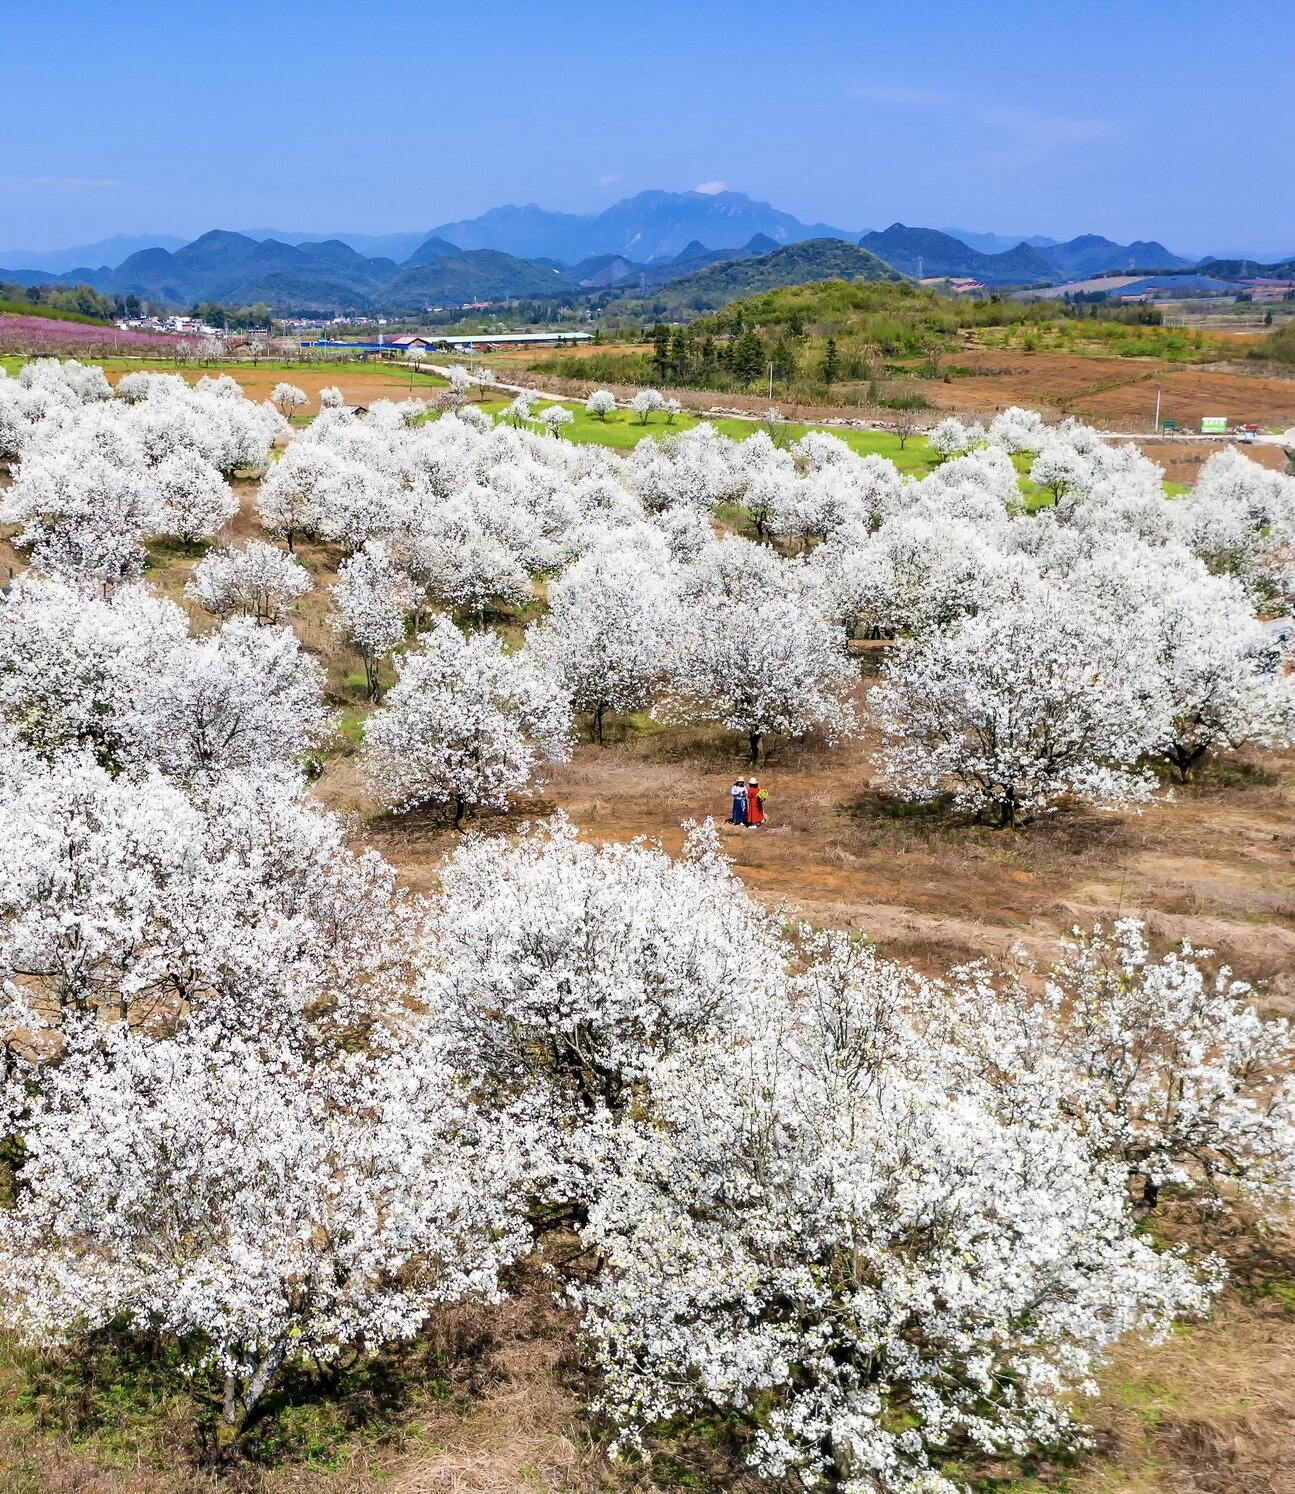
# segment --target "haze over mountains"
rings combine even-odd
[[[180,307],[208,300],[239,304],[265,303],[282,312],[312,309],[401,310],[622,288],[625,294],[655,292],[688,276],[711,275],[695,294],[707,305],[724,285],[761,288],[768,275],[751,267],[722,274],[722,267],[773,255],[786,246],[813,243],[812,253],[776,260],[773,274],[791,273],[794,259],[808,279],[825,278],[827,262],[857,265],[856,273],[976,279],[987,285],[1044,285],[1109,271],[1183,269],[1193,263],[1154,240],[1122,245],[1090,233],[1061,244],[1042,236],[1015,241],[1005,236],[910,227],[899,222],[875,233],[808,223],[741,192],[642,192],[595,214],[556,213],[533,204],[501,206],[471,219],[445,223],[425,233],[320,235],[213,230],[188,244],[169,236],[120,236],[58,254],[0,250],[0,278],[28,284],[81,281],[109,294],[134,295]],[[837,253],[855,245],[872,260]]]

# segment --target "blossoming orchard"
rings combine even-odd
[[[291,1381],[294,1393],[434,1338],[459,1303],[488,1319],[536,1291],[572,1337],[587,1421],[613,1458],[647,1467],[678,1437],[721,1424],[754,1477],[851,1494],[955,1494],[973,1462],[1076,1454],[1109,1355],[1209,1317],[1227,1273],[1208,1245],[1148,1225],[1184,1208],[1239,1229],[1282,1219],[1295,1191],[1295,1041],[1257,981],[1123,907],[1114,920],[1072,919],[1031,966],[998,944],[940,970],[887,957],[824,896],[809,911],[745,867],[794,812],[779,764],[809,779],[844,743],[865,744],[886,805],[1004,855],[1059,826],[1164,813],[1240,750],[1274,754],[1295,743],[1295,694],[1281,618],[1295,592],[1295,481],[1230,450],[1209,457],[1189,493],[1167,498],[1162,471],[1143,450],[1013,408],[983,427],[945,418],[930,433],[931,471],[916,477],[830,433],[647,424],[663,396],[592,394],[580,418],[648,427],[628,454],[572,438],[575,412],[519,395],[494,419],[468,398],[494,376],[459,374],[442,404],[377,400],[365,410],[282,383],[260,404],[228,376],[124,375],[43,358],[0,380],[0,518],[21,560],[0,601],[0,1324],[24,1353],[50,1356],[114,1336],[178,1364],[219,1459],[237,1459]],[[741,832],[683,819],[667,793],[605,844],[562,807],[560,774],[601,774],[638,740],[774,783],[769,823]],[[401,846],[432,840],[438,856],[415,886],[396,870]]]

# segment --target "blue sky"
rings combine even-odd
[[[190,236],[215,226],[375,232],[421,230],[510,200],[587,213],[644,188],[723,183],[810,220],[861,229],[904,223],[1067,238],[1082,231],[1160,239],[1179,252],[1295,252],[1294,0],[1263,6],[1220,0],[926,0],[919,2],[652,0],[651,5],[502,0],[474,6],[438,0],[165,0],[8,0],[1,25],[9,54],[0,173],[0,244],[44,249],[121,233],[167,232]]]

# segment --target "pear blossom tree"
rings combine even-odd
[[[30,551],[33,566],[51,575],[113,583],[137,577],[142,573],[145,555],[142,541],[164,529],[164,497],[157,482],[132,453],[121,463],[102,453],[85,437],[74,433],[56,442],[46,439],[28,446],[13,482],[0,499],[0,522],[22,526],[15,544]]]
[[[349,850],[338,821],[318,808],[292,775],[230,772],[185,786],[152,770],[115,776],[75,751],[49,762],[6,740],[0,727],[0,751],[6,770],[0,784],[6,834],[0,842],[0,1026],[26,1034],[18,1045],[34,1065],[57,1060],[65,1028],[85,1020],[129,1020],[133,1031],[169,1032],[182,1012],[221,1004],[246,1016],[285,1007],[286,993],[345,1034],[405,999],[420,910],[396,885],[394,872],[374,853]]]
[[[869,694],[885,737],[884,758],[888,779],[900,793],[922,801],[950,791],[955,805],[1009,828],[1054,808],[1064,797],[1115,809],[1147,799],[1155,783],[1136,763],[1152,743],[1157,722],[1149,699],[1151,672],[1142,642],[1091,617],[1060,590],[1039,587],[1022,597],[963,618],[943,633],[929,634],[901,643],[888,662],[882,683]]]
[[[381,665],[405,639],[406,618],[419,601],[419,589],[394,565],[382,541],[371,541],[341,566],[332,595],[338,611],[333,626],[358,650],[364,663],[369,700],[377,702],[381,697]]]
[[[857,677],[834,627],[803,598],[776,594],[742,598],[705,593],[693,603],[680,622],[662,714],[674,720],[717,723],[746,737],[752,764],[758,763],[764,738],[772,734],[801,738],[817,730],[830,742],[855,730],[855,716],[851,696]]]
[[[670,568],[625,549],[595,550],[575,562],[549,585],[549,615],[528,632],[527,649],[548,664],[568,691],[574,710],[591,714],[595,741],[602,745],[607,712],[628,713],[648,706],[664,679],[677,620],[678,594]]]
[[[1029,475],[1031,481],[1052,493],[1054,504],[1059,504],[1064,497],[1073,490],[1082,487],[1091,474],[1090,463],[1068,443],[1058,440],[1047,440],[1040,448],[1031,467]]]
[[[537,399],[536,393],[530,390],[520,390],[515,395],[513,399],[503,412],[504,418],[510,421],[514,428],[519,428],[522,423],[532,418],[532,411]]]
[[[131,756],[125,710],[149,676],[156,677],[187,640],[187,623],[182,609],[137,585],[118,587],[109,600],[82,584],[42,578],[27,572],[14,582],[0,607],[0,715],[19,740],[47,759],[69,751],[85,751],[106,767],[120,768]]]
[[[1158,730],[1150,752],[1165,759],[1185,783],[1212,751],[1235,748],[1249,742],[1280,748],[1295,740],[1295,685],[1286,671],[1287,650],[1278,637],[1254,617],[1254,595],[1235,577],[1211,575],[1202,563],[1174,546],[1155,549],[1135,542],[1088,559],[1071,572],[1070,588],[1096,612],[1144,638],[1149,652]]]
[[[571,410],[561,404],[552,404],[542,411],[539,418],[551,435],[560,436],[563,427],[573,422],[574,416]]]
[[[955,417],[949,416],[938,422],[928,435],[928,442],[933,452],[943,461],[970,452],[984,437],[984,431],[977,425],[967,426]]]
[[[652,389],[645,389],[636,393],[632,398],[629,405],[630,410],[639,417],[641,424],[646,425],[651,414],[664,409],[664,401],[659,391]]]
[[[306,406],[309,398],[303,390],[285,381],[277,383],[271,395],[271,402],[286,421]]]
[[[176,1343],[195,1372],[213,1374],[221,1386],[221,1445],[236,1446],[289,1360],[336,1361],[342,1354],[412,1338],[436,1304],[472,1296],[489,1300],[499,1295],[499,1272],[529,1241],[516,1207],[522,1150],[462,1104],[426,1030],[408,1018],[353,1049],[320,1040],[309,1019],[283,1005],[271,1014],[212,1008],[186,1016],[172,1034],[155,1039],[122,1022],[71,1033],[61,1062],[13,1104],[22,1152],[14,1205],[0,1219],[0,1315],[25,1342],[50,1346],[115,1321]]]
[[[180,449],[167,456],[154,470],[162,504],[160,523],[161,530],[189,542],[210,538],[221,531],[239,512],[238,501],[228,483],[214,466],[193,449]]]
[[[474,381],[468,370],[461,365],[452,365],[446,371],[446,375],[452,395],[456,402],[461,402],[466,396]]]
[[[691,828],[683,857],[674,860],[650,842],[592,847],[562,816],[523,831],[515,842],[471,836],[447,864],[433,915],[433,956],[420,977],[417,992],[428,1007],[442,1013],[449,1055],[495,1106],[519,1088],[537,1095],[563,1131],[598,1124],[601,1112],[621,1113],[648,1089],[654,1061],[725,1031],[749,1029],[749,1012],[776,993],[784,960],[775,920],[746,895],[721,856],[713,826]]]
[[[958,1451],[969,1441],[987,1452],[1017,1453],[1078,1439],[1068,1402],[1087,1391],[1108,1348],[1125,1333],[1163,1334],[1176,1314],[1204,1311],[1215,1283],[1136,1235],[1115,1168],[1098,1167],[1072,1127],[1006,1117],[989,1083],[946,1069],[941,1050],[925,1040],[906,981],[880,961],[863,959],[849,971],[811,972],[803,1000],[766,1000],[736,1032],[714,1031],[652,1064],[650,1099],[618,1120],[586,1152],[592,1198],[579,1234],[603,1270],[570,1286],[604,1382],[597,1405],[618,1429],[617,1447],[642,1450],[644,1430],[685,1417],[718,1413],[746,1424],[750,1464],[763,1475],[818,1486],[899,1494],[956,1494]]]
[[[250,616],[228,618],[215,632],[190,640],[167,655],[158,671],[140,678],[133,698],[121,705],[122,727],[132,758],[150,763],[179,778],[190,779],[233,769],[290,769],[324,738],[330,719],[320,700],[325,671],[303,649],[287,627],[262,627]]]
[[[527,795],[543,760],[561,761],[569,754],[570,702],[560,683],[524,650],[510,655],[493,632],[466,635],[443,616],[398,663],[399,678],[382,707],[365,722],[365,756],[368,775],[378,797],[393,810],[405,810],[426,804],[449,808],[457,828],[469,808],[506,810],[512,797]]]
[[[1012,969],[1000,976],[982,964],[954,971],[941,1005],[959,1013],[948,1041],[968,1047],[988,1073],[1021,1075],[1030,1095],[1033,1114],[1049,1124],[1060,1116],[1074,1126],[1100,1164],[1115,1166],[1137,1190],[1140,1209],[1154,1209],[1165,1186],[1218,1207],[1241,1195],[1274,1216],[1295,1196],[1295,1039],[1285,1018],[1264,1018],[1255,1005],[1253,989],[1188,941],[1157,958],[1150,951],[1145,926],[1136,919],[1120,919],[1111,926],[1073,931],[1060,959],[1035,979]]]
[[[587,413],[595,416],[605,423],[609,414],[616,409],[616,400],[614,394],[607,390],[595,390],[588,398],[585,406]]]
[[[209,551],[195,569],[194,578],[186,587],[185,595],[211,613],[221,618],[237,613],[249,616],[264,624],[279,623],[296,602],[314,588],[309,573],[296,558],[263,541],[251,540],[241,547],[221,547]]]

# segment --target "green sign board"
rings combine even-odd
[[[1227,417],[1211,417],[1207,416],[1201,418],[1201,434],[1227,434]]]
[[[1167,419],[1163,421],[1161,429],[1165,433],[1175,433],[1177,430],[1177,424],[1175,420]]]

